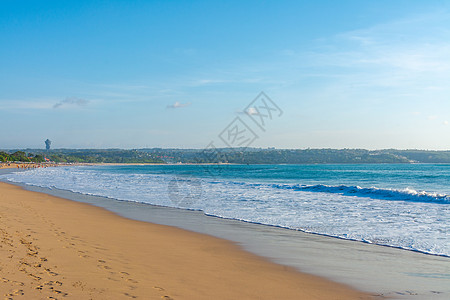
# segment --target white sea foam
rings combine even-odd
[[[357,186],[299,185],[235,182],[218,179],[213,180],[160,174],[107,172],[99,168],[55,168],[39,169],[5,175],[8,180],[42,187],[63,189],[75,192],[109,197],[120,200],[133,201],[165,206],[199,210],[209,215],[299,230],[342,238],[396,247],[433,254],[450,256],[450,204],[448,195],[405,189],[364,188]]]

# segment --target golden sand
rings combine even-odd
[[[368,299],[372,297],[342,285],[314,276],[300,273],[293,269],[272,263],[242,250],[236,245],[228,241],[171,227],[130,220],[97,207],[30,191],[5,183],[0,183],[0,295],[7,299],[215,299]]]

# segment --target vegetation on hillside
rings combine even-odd
[[[0,152],[0,161],[42,162],[46,160],[65,163],[222,163],[245,164],[311,164],[344,163],[350,164],[365,163],[450,163],[450,151],[401,150],[390,149],[384,150],[342,149],[277,149],[271,148],[267,149],[255,148],[228,148],[201,150],[203,149],[169,149],[153,148],[147,149],[124,150],[120,149],[63,149],[43,151],[31,149],[15,151],[6,151]]]
[[[2,151],[0,153],[0,162],[5,162],[9,161],[14,162],[12,161],[23,162],[31,162],[40,163],[45,161],[44,157],[40,154],[32,154],[30,153],[28,154],[22,151],[16,151],[13,153],[9,153]]]
[[[104,150],[100,149],[72,149],[50,150],[44,151],[42,150],[26,149],[27,154],[23,151],[16,151],[12,153],[0,152],[0,161],[41,162],[46,160],[59,163],[166,163],[162,160],[154,157],[151,154],[134,150],[108,149]]]
[[[346,163],[350,164],[359,163],[450,163],[450,151],[401,150],[375,150],[373,151],[361,149],[273,149],[249,148],[245,149],[239,148],[229,148],[201,150],[195,149],[155,149],[142,149],[142,151],[161,157],[167,162],[176,163],[176,162],[189,163],[224,163],[247,164],[315,164],[338,163]]]

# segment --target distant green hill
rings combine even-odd
[[[169,149],[154,148],[150,149],[136,149],[132,150],[114,149],[59,149],[46,151],[37,149],[0,151],[0,161],[42,162],[46,158],[55,162],[84,163],[204,163],[259,164],[324,164],[343,163],[347,164],[370,163],[450,163],[450,151],[402,150],[389,149],[383,150],[343,149],[294,149],[224,148],[212,150],[192,149]]]
[[[361,149],[269,149],[250,148],[248,149],[235,148],[224,148],[213,151],[207,151],[192,149],[142,149],[140,150],[162,158],[168,162],[199,163],[216,163],[255,164],[301,164],[354,163],[450,163],[450,151],[399,150],[377,150],[373,151]]]
[[[224,148],[211,150],[195,149],[169,149],[153,148],[151,149],[136,149],[132,150],[114,149],[59,149],[46,151],[38,149],[12,150],[0,152],[0,161],[10,161],[41,162],[46,158],[54,162],[85,163],[205,163],[261,164],[312,164],[345,163],[351,164],[366,163],[450,163],[450,151],[402,150],[389,149],[383,150],[343,149],[277,149],[271,148],[267,149],[255,148]]]
[[[33,160],[27,158],[32,156],[41,158],[38,162],[42,162],[46,158],[53,162],[76,163],[165,163],[165,161],[161,159],[155,158],[152,154],[141,151],[133,150],[111,149],[64,149],[50,150],[24,149],[26,150],[19,151],[15,150],[7,152],[0,152],[0,161],[21,161],[28,162]],[[17,153],[21,153],[24,155],[17,155]]]

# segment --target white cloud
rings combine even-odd
[[[259,113],[257,109],[258,108],[253,107],[249,107],[246,112],[249,115],[258,115]]]
[[[256,107],[250,107],[246,110],[237,110],[236,113],[239,114],[243,114],[252,116],[253,115],[259,115],[259,112]]]
[[[190,102],[186,103],[181,103],[177,101],[178,102],[173,103],[175,104],[167,105],[168,110],[169,109],[174,109],[179,108],[186,107],[192,104]]]
[[[446,125],[446,127],[449,123],[446,119],[444,122],[443,120],[443,125]]]

